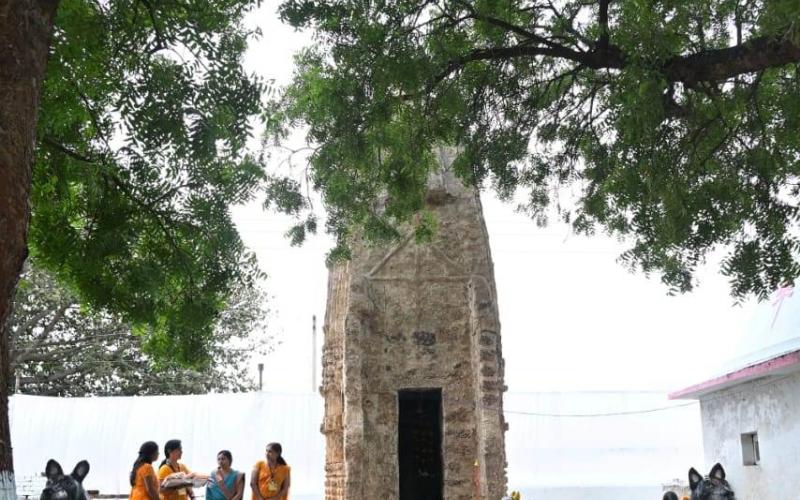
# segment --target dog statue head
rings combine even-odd
[[[46,464],[45,473],[47,480],[46,485],[40,496],[40,500],[88,500],[82,484],[83,480],[89,472],[89,463],[85,460],[78,462],[70,475],[65,475],[60,464],[51,458]]]
[[[725,472],[721,464],[717,463],[712,468],[707,477],[700,475],[694,468],[690,468],[688,475],[691,492],[691,500],[735,500],[735,495],[726,479]]]

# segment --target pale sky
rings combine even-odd
[[[704,380],[718,373],[725,361],[740,354],[743,331],[754,306],[734,307],[725,280],[712,265],[700,272],[700,288],[687,296],[669,297],[658,279],[630,273],[615,261],[625,246],[606,236],[581,237],[571,234],[567,226],[554,224],[542,229],[486,192],[482,196],[495,270],[507,383],[510,391],[594,390],[649,390],[672,391]],[[265,390],[281,392],[311,391],[311,315],[318,316],[318,352],[321,347],[327,280],[324,257],[332,242],[325,234],[310,238],[302,248],[291,248],[283,235],[290,225],[285,217],[262,211],[258,203],[234,209],[234,218],[246,244],[255,252],[263,270],[270,276],[264,284],[270,296],[273,315],[268,326],[281,342],[266,360]],[[250,21],[260,26],[265,36],[250,48],[245,66],[280,84],[287,82],[292,72],[291,55],[311,39],[307,34],[296,33],[278,21],[270,1]],[[321,377],[317,368],[317,386]]]

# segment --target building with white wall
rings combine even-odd
[[[705,464],[722,463],[738,499],[778,500],[796,498],[800,489],[800,350],[796,350],[744,368],[673,394],[673,398],[691,398],[700,400]]]
[[[760,305],[744,337],[743,344],[747,348],[739,358],[731,361],[721,375],[671,394],[670,399],[696,399],[700,401],[705,466],[720,462],[724,467],[738,500],[779,500],[799,498],[800,486],[800,293],[779,302]]]

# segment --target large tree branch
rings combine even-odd
[[[72,346],[66,349],[52,349],[41,352],[34,352],[23,357],[18,357],[15,362],[17,367],[27,363],[56,363],[70,359],[72,355],[80,353],[85,350],[85,346]]]
[[[692,87],[701,82],[712,82],[723,81],[745,73],[751,73],[800,61],[800,46],[789,37],[778,36],[756,38],[734,46],[722,49],[710,49],[694,54],[674,58],[668,61],[663,68],[664,73],[669,81],[678,81]]]
[[[125,340],[129,339],[134,340],[134,335],[128,331],[112,334],[89,334],[65,340],[57,340],[39,343],[36,348],[48,348],[53,347],[57,355],[62,355],[55,350],[80,344],[82,348],[99,347],[106,346],[110,343],[112,344],[117,340]],[[116,348],[127,349],[132,349],[139,348],[138,343],[132,342],[129,344],[117,344]]]
[[[598,24],[600,28],[600,33],[597,44],[597,47],[601,49],[607,49],[609,45],[608,15],[608,11],[610,0],[600,0],[598,18]]]
[[[521,57],[538,57],[542,56],[573,61],[585,67],[594,69],[611,68],[623,68],[625,63],[622,54],[613,47],[603,51],[581,52],[561,46],[554,47],[550,46],[546,47],[520,44],[515,46],[483,49],[477,49],[458,59],[450,61],[446,69],[435,78],[432,86],[434,86],[470,62],[485,60],[509,60]]]
[[[47,316],[51,311],[44,309],[33,315],[20,325],[13,326],[13,328],[9,328],[11,337],[11,349],[13,350],[19,337],[27,332],[31,329]]]
[[[67,302],[62,304],[56,311],[54,315],[38,334],[28,343],[26,348],[17,350],[11,352],[11,365],[17,365],[27,360],[40,344],[43,343],[56,327],[72,304]]]
[[[689,87],[694,87],[701,82],[718,82],[743,74],[757,72],[772,67],[776,67],[800,61],[800,46],[789,37],[760,37],[725,49],[711,49],[688,55],[672,57],[662,65],[661,69],[668,82],[680,82]],[[591,69],[623,69],[627,64],[627,58],[614,44],[604,48],[598,47],[590,52],[581,52],[563,46],[552,44],[546,46],[521,43],[510,47],[503,47],[476,49],[459,58],[450,61],[444,70],[434,78],[428,90],[430,90],[443,80],[469,63],[474,61],[509,60],[520,58],[546,57],[571,61]]]

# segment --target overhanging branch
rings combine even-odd
[[[788,37],[764,37],[753,39],[738,45],[722,49],[711,49],[689,55],[672,57],[662,65],[661,70],[668,82],[680,82],[689,87],[693,87],[702,82],[720,82],[743,74],[757,72],[769,68],[800,62],[800,45]],[[514,46],[476,49],[459,58],[450,61],[444,70],[435,77],[429,86],[429,91],[448,76],[474,61],[507,60],[526,58],[544,57],[571,61],[591,69],[621,69],[627,66],[628,62],[624,54],[613,44],[604,48],[599,45],[592,52],[581,52],[560,45],[550,44],[546,46],[522,43]]]
[[[800,46],[789,37],[762,37],[753,39],[738,45],[722,49],[710,49],[695,54],[673,58],[664,65],[663,72],[669,81],[682,82],[691,88],[700,82],[714,82],[723,81],[742,74],[757,72],[768,68],[781,66],[800,61]]]
[[[435,77],[430,86],[430,90],[451,74],[459,70],[470,62],[485,60],[509,60],[521,57],[548,57],[573,61],[584,67],[595,69],[610,68],[624,68],[624,60],[621,53],[612,47],[606,50],[598,50],[590,52],[580,52],[562,46],[546,47],[520,44],[515,46],[483,49],[477,49],[458,59],[451,61],[445,70]]]
[[[608,15],[608,11],[610,0],[600,0],[598,18],[598,22],[600,29],[600,35],[596,46],[601,49],[607,49],[609,45],[609,34],[608,23],[609,19]]]

